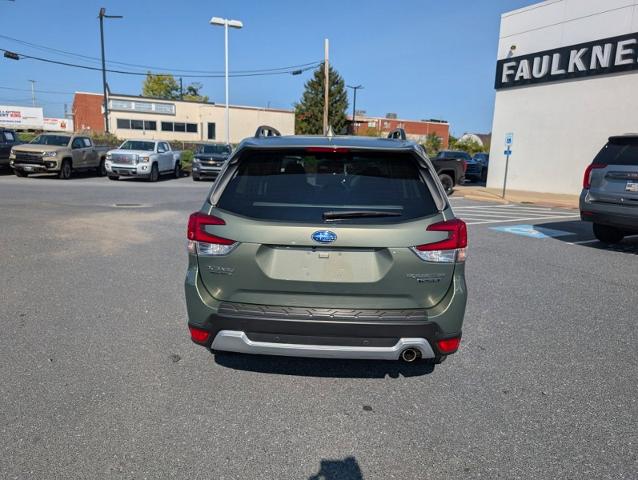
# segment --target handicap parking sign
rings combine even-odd
[[[511,133],[506,133],[505,138],[505,145],[509,147],[513,144],[513,133],[509,132]],[[509,148],[508,149],[509,151]]]
[[[504,226],[494,227],[490,227],[492,230],[515,234],[532,238],[541,239],[559,237],[573,234],[574,233],[564,231],[551,229],[543,227],[538,227],[531,225],[524,224],[522,225]]]

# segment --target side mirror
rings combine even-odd
[[[158,153],[164,153],[166,152],[164,148],[160,147],[158,147]]]

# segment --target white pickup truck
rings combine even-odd
[[[157,181],[162,174],[169,174],[178,179],[181,175],[181,151],[174,151],[166,140],[127,140],[117,149],[109,151],[106,156],[105,166],[109,179],[117,180],[121,177],[141,177],[153,182]]]

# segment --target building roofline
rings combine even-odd
[[[172,99],[168,99],[156,97],[151,97],[139,95],[135,95],[115,93],[109,94],[109,98],[116,98],[120,97],[125,98],[134,98],[148,100],[171,103],[174,102],[180,102],[192,104],[199,104],[203,106],[207,106],[221,108],[225,108],[225,104],[219,104],[212,102],[201,102],[192,100]],[[238,105],[229,104],[230,108],[251,110],[286,113],[294,113],[294,109],[284,109],[261,107]],[[75,94],[81,94],[94,95],[102,97],[103,95],[99,93],[85,92],[75,92]]]
[[[545,0],[540,2],[513,10],[505,12],[501,14],[501,18],[504,18],[518,14],[544,7],[554,3],[558,3],[564,0]]]
[[[449,122],[445,120],[415,120],[395,118],[391,118],[370,116],[361,116],[357,115],[356,117],[357,121],[377,120],[392,121],[405,122],[420,123],[424,124],[428,123],[430,124],[445,125],[449,125]],[[352,115],[347,115],[347,119],[352,122]]]

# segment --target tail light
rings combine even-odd
[[[226,225],[225,221],[217,217],[205,214],[201,212],[194,212],[189,218],[187,233],[188,241],[188,251],[193,254],[197,254],[203,256],[219,256],[228,254],[236,247],[237,243],[233,240],[221,237],[208,233],[204,228],[209,225]]]
[[[194,327],[190,326],[189,327],[191,338],[194,342],[201,343],[205,343],[208,339],[210,335],[208,331]]]
[[[422,260],[431,262],[442,263],[464,262],[466,258],[467,236],[467,228],[465,222],[459,219],[454,219],[429,225],[426,231],[432,231],[447,232],[448,236],[447,239],[413,247],[412,249]]]
[[[439,340],[436,342],[438,349],[441,354],[449,354],[453,353],[457,351],[459,347],[461,339],[459,336],[455,338],[445,339]]]
[[[592,163],[586,169],[584,173],[583,180],[583,189],[589,189],[591,186],[591,181],[592,171],[595,169],[601,169],[606,167],[606,165],[604,164]]]

